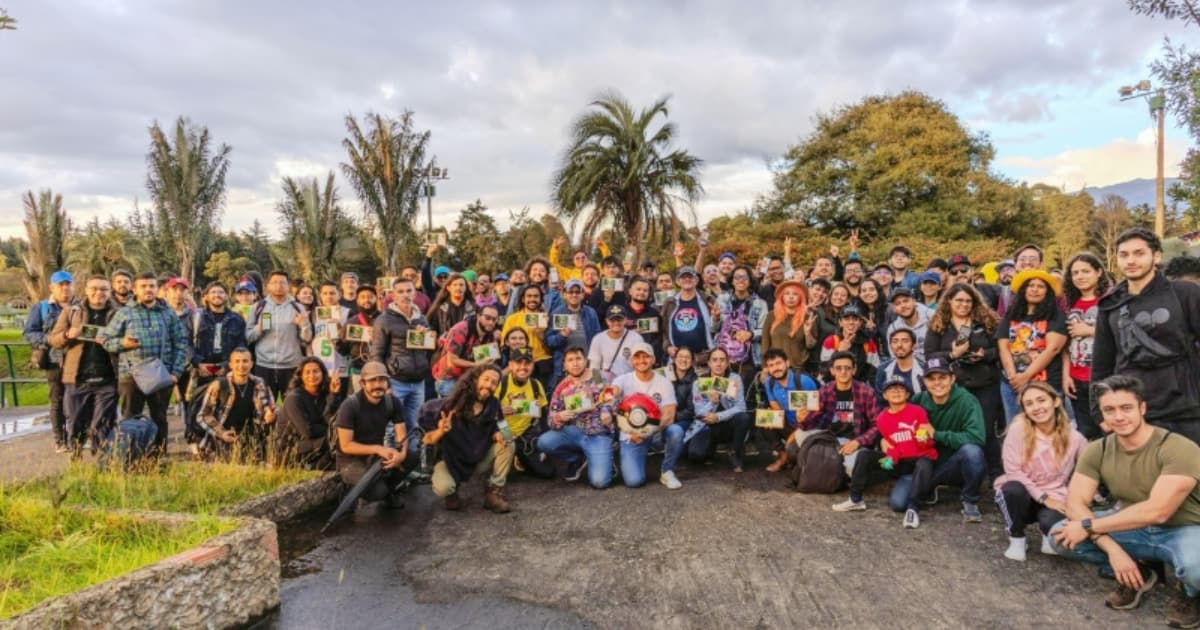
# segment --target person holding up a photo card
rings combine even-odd
[[[639,435],[620,432],[620,466],[623,483],[628,487],[641,487],[646,478],[646,462],[651,444],[662,445],[664,452],[659,481],[669,489],[678,489],[683,486],[676,476],[674,470],[683,449],[684,428],[674,423],[677,404],[673,385],[667,378],[654,371],[654,349],[645,342],[633,345],[631,361],[635,371],[619,377],[613,383],[622,399],[639,393],[652,398],[659,408],[660,415],[659,430],[647,439]]]
[[[731,273],[732,291],[717,296],[714,324],[720,329],[715,343],[726,349],[732,370],[740,375],[744,382],[750,382],[756,375],[761,364],[761,341],[768,312],[767,303],[756,294],[751,267],[739,264]]]
[[[519,294],[517,299],[522,306],[506,318],[502,330],[502,337],[511,329],[520,328],[526,332],[529,347],[535,360],[534,376],[546,387],[553,378],[553,357],[545,342],[546,331],[549,326],[549,318],[543,303],[543,291],[537,283],[526,284]]]
[[[518,471],[527,471],[537,477],[547,479],[552,478],[555,473],[553,464],[546,455],[537,448],[537,437],[546,430],[544,420],[549,402],[546,392],[538,381],[532,378],[534,361],[527,347],[512,352],[507,372],[501,376],[501,383],[496,392],[504,419],[511,433],[515,453],[514,466]]]
[[[438,396],[443,398],[449,396],[459,378],[468,370],[477,366],[497,364],[500,358],[496,330],[499,319],[498,307],[493,304],[483,307],[449,329],[446,335],[443,347],[436,354],[437,358],[432,367],[432,371]],[[488,353],[488,358],[476,357],[476,349],[494,345],[495,353]]]
[[[97,274],[88,279],[85,286],[85,299],[69,306],[62,311],[48,337],[49,346],[63,350],[62,380],[64,384],[65,442],[74,457],[80,457],[85,440],[90,437],[93,453],[100,448],[115,420],[117,411],[116,366],[116,355],[106,351],[101,344],[103,340],[98,334],[111,320],[118,309],[110,298],[109,280]]]
[[[698,278],[694,267],[684,266],[675,273],[680,292],[666,301],[661,310],[662,316],[665,350],[668,357],[673,357],[677,347],[688,347],[693,353],[698,373],[702,372],[702,368],[706,368],[708,352],[714,347],[714,321],[704,297],[697,292]]]
[[[734,448],[729,460],[735,473],[742,473],[746,440],[755,417],[746,410],[744,384],[739,374],[731,371],[728,353],[722,348],[715,348],[709,356],[709,377],[695,381],[691,395],[695,410],[695,421],[704,425],[687,442],[687,454],[690,461],[706,461],[712,459],[719,441],[730,441]],[[726,388],[711,387],[706,391],[701,391],[701,381],[721,382],[717,379],[725,379],[728,384]]]
[[[351,393],[357,390],[354,377],[360,374],[363,366],[370,358],[370,334],[363,340],[353,340],[345,333],[339,341],[339,352],[348,358],[348,366],[347,375],[342,384],[344,391]],[[362,284],[355,291],[355,308],[347,315],[345,331],[352,325],[361,326],[364,331],[371,328],[380,312],[375,287],[369,284]]]
[[[346,324],[349,309],[342,306],[339,288],[334,282],[326,281],[319,286],[317,307],[310,314],[314,327],[313,339],[310,345],[310,355],[319,358],[334,378],[340,379],[346,376],[348,359],[343,352],[339,340],[345,336]]]
[[[598,490],[611,485],[613,474],[613,434],[615,423],[612,401],[600,402],[604,384],[588,366],[584,350],[578,347],[570,347],[564,353],[564,378],[551,396],[548,419],[549,430],[541,434],[537,441],[538,449],[564,463],[563,479],[576,482],[586,471],[590,485]]]
[[[764,362],[766,405],[769,409],[784,412],[784,427],[780,429],[771,429],[766,431],[773,448],[777,451],[777,459],[766,468],[767,472],[778,472],[787,462],[786,441],[796,429],[799,420],[805,419],[802,413],[798,418],[797,411],[791,407],[789,391],[816,391],[818,387],[814,380],[799,370],[792,368],[788,355],[781,348],[773,348],[764,353]]]
[[[587,357],[590,368],[597,371],[605,381],[610,382],[617,377],[633,371],[631,360],[633,346],[644,342],[640,335],[626,326],[626,313],[624,307],[617,305],[611,305],[606,314],[607,330],[593,338],[589,347]]]
[[[286,388],[305,353],[305,348],[313,339],[313,329],[306,310],[289,294],[289,274],[281,270],[273,270],[268,274],[266,284],[266,297],[254,306],[247,327],[247,342],[254,347],[254,373],[266,382],[273,398],[280,398],[285,394]]]
[[[408,345],[408,332],[413,331],[423,333],[429,329],[428,322],[413,302],[416,290],[412,280],[402,277],[393,284],[392,302],[375,320],[372,327],[371,350],[371,361],[376,361],[385,366],[391,391],[401,405],[401,412],[409,434],[416,430],[419,410],[425,398],[425,377],[430,371],[430,350],[410,349]]]
[[[799,422],[799,429],[806,431],[817,430],[828,430],[836,436],[841,446],[839,452],[843,456],[847,474],[851,474],[859,450],[874,446],[880,437],[874,421],[881,408],[873,387],[854,379],[857,368],[855,354],[839,351],[830,358],[830,370],[834,378],[820,388],[818,396],[818,410],[810,412],[807,417]],[[794,457],[799,445],[794,443],[788,449],[789,459]]]
[[[551,325],[546,334],[545,341],[547,346],[553,353],[554,370],[551,386],[546,390],[551,391],[563,374],[562,362],[565,349],[572,346],[588,348],[593,338],[600,334],[601,328],[597,313],[584,303],[584,286],[581,280],[571,279],[566,282],[563,293],[563,303],[550,312]]]
[[[185,338],[191,349],[189,366],[191,373],[185,395],[187,403],[185,415],[185,440],[192,446],[193,454],[198,454],[198,443],[205,433],[197,419],[199,408],[208,385],[227,372],[229,355],[235,348],[246,346],[246,321],[240,314],[227,308],[227,288],[219,282],[212,282],[205,287],[200,306],[183,322]]]
[[[656,365],[666,365],[666,353],[662,343],[661,322],[661,314],[653,303],[653,296],[652,287],[649,280],[641,277],[636,277],[629,280],[627,291],[627,302],[626,307],[627,315],[626,326],[638,333],[644,341],[654,347],[656,352],[655,359]]]
[[[512,283],[517,298],[510,301],[508,314],[511,315],[525,306],[521,298],[524,288],[528,286],[536,286],[540,291],[542,310],[548,312],[555,309],[561,303],[561,296],[557,288],[551,286],[549,274],[550,264],[544,258],[536,257],[528,261],[522,273],[525,281],[518,283],[515,271]]]

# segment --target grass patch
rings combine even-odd
[[[142,519],[134,515],[92,512],[56,508],[49,502],[7,493],[0,487],[0,620],[19,614],[50,598],[64,595],[113,578],[172,556],[237,527],[234,520],[205,516],[185,524],[175,525]]]
[[[155,474],[123,474],[119,472],[100,472],[95,467],[84,464],[75,464],[63,475],[36,480],[14,487],[13,494],[34,498],[54,504],[110,509],[147,510],[201,514],[211,514],[249,499],[271,493],[285,486],[320,476],[319,472],[294,469],[279,469],[218,463],[177,462],[168,464],[164,470]]]
[[[44,372],[30,367],[30,345],[12,347],[7,350],[0,349],[0,376],[9,376],[37,378],[44,378]],[[44,383],[17,385],[17,395],[20,406],[45,406],[49,404],[48,386]],[[0,329],[0,342],[23,342],[21,329]],[[6,385],[4,389],[5,405],[13,406],[11,385]],[[7,351],[12,353],[15,374],[10,374]]]

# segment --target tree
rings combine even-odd
[[[704,192],[698,177],[703,161],[681,149],[670,150],[678,132],[674,123],[666,122],[656,129],[651,128],[658,117],[668,117],[667,98],[661,99],[636,114],[629,103],[617,93],[607,93],[591,103],[591,109],[578,118],[572,126],[570,143],[552,180],[553,204],[570,223],[572,233],[582,221],[581,241],[588,242],[608,224],[630,235],[632,250],[640,260],[645,239],[678,232],[681,210],[690,223],[696,222],[693,207]]]
[[[24,283],[32,302],[40,300],[49,294],[49,279],[53,272],[66,267],[65,245],[72,229],[72,225],[64,209],[62,196],[46,188],[37,196],[31,191],[27,191],[23,197],[24,211],[24,224],[28,240],[28,248],[22,257],[25,274]]]
[[[147,159],[148,170],[147,184],[154,206],[153,215],[159,234],[171,239],[179,267],[179,274],[190,283],[194,279],[198,255],[206,250],[219,223],[226,192],[225,182],[231,148],[223,144],[213,150],[208,129],[204,127],[197,128],[181,116],[176,122],[173,137],[169,138],[156,121],[150,128],[151,143]]]
[[[778,216],[778,209],[810,226],[843,232],[860,226],[877,236],[910,236],[916,234],[948,240],[976,235],[1009,236],[1001,231],[1016,221],[1036,222],[1036,216],[1025,211],[1012,185],[988,171],[995,152],[986,135],[969,133],[943,103],[919,92],[909,91],[893,96],[869,96],[857,104],[843,106],[828,114],[818,114],[814,131],[785,153],[784,166],[776,172],[774,193],[758,207],[758,213]]]
[[[498,246],[501,241],[501,234],[492,217],[488,213],[487,208],[478,198],[460,213],[448,242],[452,251],[451,264],[455,269],[479,268],[490,270],[494,268],[499,258]]]
[[[1123,197],[1109,194],[1105,196],[1095,208],[1090,230],[1097,251],[1101,252],[1106,268],[1110,270],[1116,270],[1116,240],[1121,233],[1135,225],[1134,219],[1127,202]]]
[[[0,8],[0,30],[17,30],[16,23],[17,25],[17,20],[8,15],[7,10]]]
[[[223,283],[229,292],[233,291],[239,279],[248,272],[255,270],[262,271],[252,260],[246,257],[232,257],[228,251],[219,251],[210,256],[203,269],[203,274],[210,279]]]
[[[67,265],[81,273],[111,275],[117,268],[133,271],[152,268],[150,253],[144,242],[134,237],[132,233],[114,220],[102,225],[98,219],[94,219],[84,227],[83,231],[72,236],[67,243]]]
[[[1037,184],[1032,187],[1038,209],[1047,218],[1048,230],[1040,241],[1045,248],[1045,256],[1048,266],[1062,268],[1071,257],[1087,248],[1090,236],[1088,230],[1095,204],[1091,196],[1083,191],[1072,194],[1067,194],[1056,188],[1043,184]]]
[[[426,168],[432,168],[432,161],[426,162],[426,151],[431,135],[429,131],[417,132],[412,111],[405,111],[398,120],[369,112],[362,125],[350,114],[345,119],[348,136],[342,143],[347,152],[348,161],[341,164],[342,170],[357,194],[367,215],[371,216],[380,236],[385,275],[395,275],[400,265],[400,254],[404,248],[414,246],[416,237],[413,222],[419,209],[418,203],[422,190],[423,174]]]
[[[284,232],[284,243],[289,246],[291,255],[297,265],[298,275],[311,284],[333,279],[337,270],[335,260],[340,240],[351,235],[343,218],[334,182],[334,172],[328,173],[323,189],[315,176],[310,182],[299,183],[288,176],[283,179],[282,186],[284,197],[277,207]]]

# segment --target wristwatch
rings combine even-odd
[[[1085,518],[1080,521],[1080,523],[1083,528],[1089,535],[1094,533],[1092,527],[1093,527],[1092,518]]]

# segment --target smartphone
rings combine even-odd
[[[271,313],[267,312],[260,315],[260,319],[261,325],[262,330],[270,330],[272,322],[271,317]]]
[[[706,229],[701,232],[700,237],[698,242],[701,247],[706,247],[709,243],[709,231]]]
[[[965,325],[960,327],[958,332],[958,336],[955,343],[965,343],[969,342],[970,336],[972,331],[972,327],[968,325]]]

